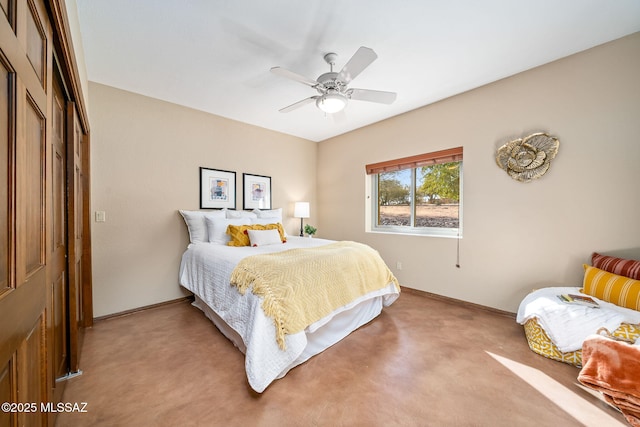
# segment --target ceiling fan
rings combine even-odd
[[[354,79],[376,59],[377,55],[372,49],[361,46],[340,72],[334,72],[333,68],[337,57],[337,53],[327,53],[323,58],[330,66],[330,71],[321,75],[315,80],[306,77],[281,67],[270,68],[272,73],[303,83],[317,90],[319,94],[302,100],[278,110],[283,113],[289,112],[315,101],[317,107],[324,112],[331,114],[342,111],[347,105],[349,100],[355,100],[389,104],[395,101],[397,94],[393,92],[380,91],[364,89],[348,88],[348,84]]]

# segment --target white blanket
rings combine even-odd
[[[601,308],[592,308],[580,305],[561,302],[557,296],[561,294],[581,294],[577,287],[552,287],[537,290],[531,293],[524,298],[519,307],[516,320],[522,325],[532,318],[536,318],[539,325],[546,333],[559,350],[566,353],[580,350],[585,339],[590,335],[596,333],[599,328],[604,327],[611,333],[623,323],[635,324],[640,323],[640,312],[622,307],[594,298]]]
[[[281,350],[277,345],[273,320],[265,315],[261,307],[261,299],[249,292],[242,296],[236,288],[229,284],[232,271],[241,259],[251,255],[277,252],[289,249],[326,245],[334,241],[315,238],[303,238],[289,236],[287,244],[252,247],[233,247],[205,243],[191,244],[183,255],[180,270],[179,283],[202,299],[221,318],[243,338],[245,355],[245,368],[249,383],[255,391],[262,392],[274,380],[283,376],[295,363],[307,345],[307,337],[305,332],[313,332],[329,321],[336,315],[352,308],[364,301],[382,296],[383,305],[387,306],[397,299],[398,293],[392,283],[387,287],[361,297],[308,327],[306,331],[286,336],[286,350]]]

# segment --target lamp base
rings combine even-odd
[[[303,237],[304,236],[303,231],[303,218],[301,218],[300,233],[300,237]]]

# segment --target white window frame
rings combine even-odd
[[[458,211],[458,228],[426,227],[404,226],[378,225],[378,178],[379,174],[366,175],[366,183],[365,185],[368,197],[366,209],[367,220],[365,221],[366,231],[371,233],[390,234],[410,235],[451,238],[462,238],[463,216],[463,159],[460,162],[460,180],[459,185],[460,191],[460,195]],[[411,201],[410,208],[411,212],[410,221],[414,225],[415,207],[415,197],[416,172],[419,167],[411,168],[411,182],[410,197]]]

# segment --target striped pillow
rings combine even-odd
[[[604,271],[595,267],[584,264],[585,271],[582,292],[608,302],[624,307],[640,311],[640,281],[629,278]]]
[[[640,280],[640,261],[620,258],[602,255],[594,252],[592,255],[592,266],[611,273],[631,278],[636,280]]]

